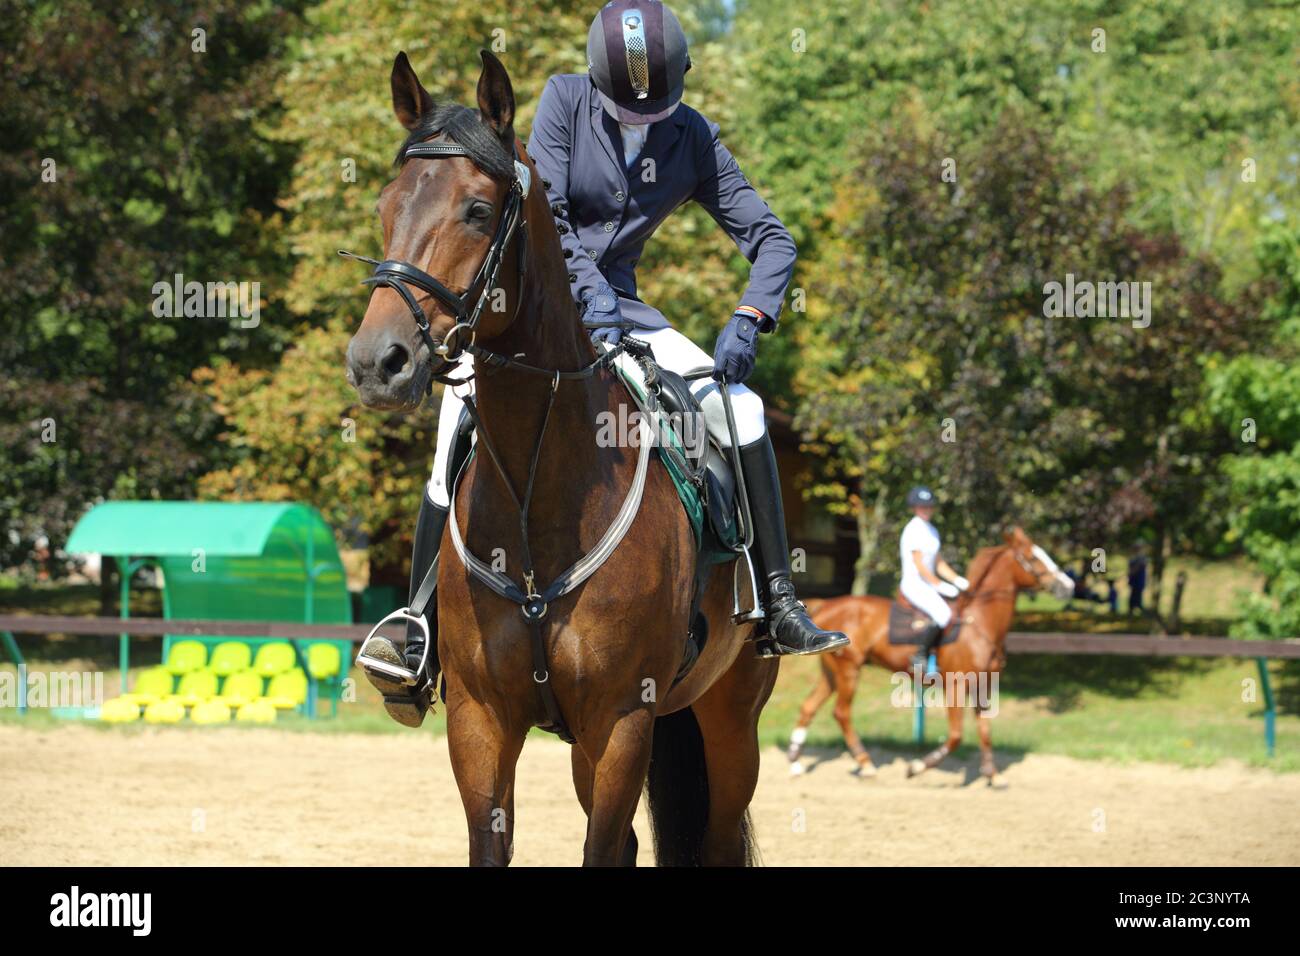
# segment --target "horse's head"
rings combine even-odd
[[[413,408],[421,402],[433,376],[450,371],[455,357],[472,336],[490,340],[510,325],[519,307],[519,266],[524,238],[514,227],[521,216],[519,190],[527,188],[527,168],[516,168],[513,123],[516,102],[506,68],[490,53],[482,50],[483,68],[477,87],[478,109],[434,102],[417,77],[404,52],[397,55],[390,78],[394,114],[409,134],[397,156],[398,175],[381,191],[377,207],[383,230],[383,260],[369,281],[374,287],[363,321],[348,346],[346,375],[365,405],[377,408]]]
[[[1013,578],[1017,587],[1025,589],[1044,588],[1060,599],[1067,599],[1074,594],[1074,583],[1056,564],[1041,547],[1034,543],[1018,525],[1004,535],[1004,541],[1015,559]]]

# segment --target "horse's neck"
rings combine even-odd
[[[543,520],[549,512],[577,508],[600,470],[603,452],[596,440],[599,413],[610,407],[611,389],[609,373],[560,382],[547,418],[553,380],[548,376],[505,368],[490,368],[476,360],[476,402],[485,429],[518,496],[523,497],[538,437],[545,421],[545,435],[540,446],[530,516]],[[481,344],[493,351],[543,369],[576,370],[595,360],[595,353],[572,300],[557,235],[544,234],[547,224],[538,229],[530,226],[527,278],[517,317],[505,333]],[[489,482],[475,493],[506,495],[496,482]]]
[[[1010,564],[1010,550],[1001,549],[990,557],[989,565],[978,578],[968,605],[968,612],[977,614],[984,628],[995,642],[1001,643],[1008,631],[1014,616],[1014,608],[1018,590]]]

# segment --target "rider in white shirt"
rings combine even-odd
[[[900,540],[901,577],[900,592],[912,605],[926,614],[934,621],[933,626],[924,633],[916,657],[922,668],[931,647],[951,621],[951,609],[944,598],[955,598],[970,587],[969,582],[955,571],[940,555],[940,535],[931,521],[936,505],[935,495],[926,487],[915,487],[908,493],[907,502],[914,515],[904,528]]]

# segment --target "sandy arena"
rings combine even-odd
[[[353,865],[396,860],[376,856],[374,820],[402,821],[400,789],[418,791],[431,811],[411,841],[410,864],[460,865],[466,862],[465,825],[443,738],[426,735],[329,735],[266,730],[150,730],[123,734],[75,726],[44,731],[0,726],[0,865]],[[973,781],[975,755],[908,782],[902,758],[886,763],[874,781],[852,777],[848,756],[833,754],[801,777],[791,777],[779,750],[767,750],[753,812],[763,863],[774,865],[1009,864],[1090,866],[1300,864],[1300,777],[1224,763],[1209,769],[1184,769],[1155,764],[1115,765],[1033,753],[1006,766],[997,789]],[[566,865],[580,863],[585,820],[570,789],[568,747],[550,739],[529,739],[519,768],[515,864]],[[644,808],[637,813],[643,864],[651,861]]]

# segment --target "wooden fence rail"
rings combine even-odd
[[[118,636],[122,645],[122,688],[126,690],[127,635],[143,637],[180,636],[275,637],[292,641],[330,639],[361,643],[371,628],[366,625],[330,625],[275,621],[190,620],[30,615],[0,615],[0,642],[17,665],[24,661],[12,634],[65,634]],[[1274,753],[1276,709],[1266,664],[1268,659],[1300,659],[1300,639],[1252,641],[1215,637],[1178,637],[1141,634],[1032,633],[1012,632],[1007,637],[1006,650],[1014,654],[1109,655],[1171,657],[1233,657],[1256,659],[1264,701],[1265,737],[1268,754]],[[924,712],[918,707],[916,731],[919,740],[923,732]]]
[[[202,620],[58,616],[0,615],[0,631],[21,634],[133,635],[142,637],[181,636],[278,637],[282,638],[349,640],[357,644],[369,633],[370,625],[332,625],[274,621]],[[1011,632],[1007,639],[1007,652],[1018,653],[1212,657],[1223,656],[1253,658],[1300,659],[1300,639],[1249,641],[1218,637],[1184,637],[1143,634],[1116,634]]]

